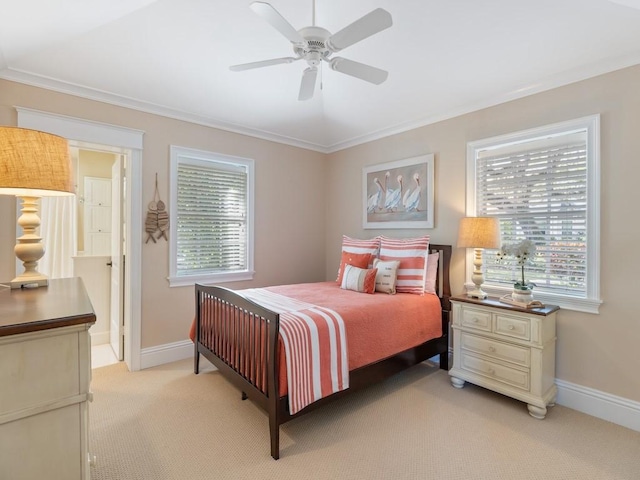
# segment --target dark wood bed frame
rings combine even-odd
[[[267,411],[269,417],[271,454],[274,459],[279,459],[279,427],[290,420],[313,410],[344,395],[381,381],[405,369],[438,355],[440,360],[440,368],[448,370],[448,340],[450,305],[450,294],[449,272],[452,249],[450,245],[430,245],[430,252],[440,251],[437,291],[442,305],[442,336],[369,365],[349,372],[349,388],[313,403],[294,415],[289,414],[287,397],[279,397],[279,358],[278,352],[279,328],[279,315],[223,287],[196,284],[196,323],[194,373],[198,374],[200,354],[204,355],[227,379],[241,390],[243,400],[250,398]]]

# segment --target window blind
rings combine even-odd
[[[476,159],[476,208],[478,216],[491,216],[500,218],[503,245],[516,243],[525,238],[532,240],[536,245],[536,254],[533,264],[525,267],[526,280],[536,283],[537,289],[579,297],[587,297],[587,157],[586,135],[580,140],[572,133],[563,144],[557,137],[550,142],[544,139],[527,143],[525,150],[510,149],[500,152],[486,151]],[[485,283],[512,285],[514,280],[520,277],[520,268],[507,261],[498,264],[493,251],[487,250],[485,254]]]
[[[248,185],[246,168],[238,165],[210,162],[207,166],[181,162],[177,169],[177,238],[176,275],[181,276],[199,274],[229,272],[248,269],[247,256],[248,236],[247,231]]]

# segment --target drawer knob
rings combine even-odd
[[[495,370],[491,368],[488,371],[489,374],[491,375],[495,375]]]
[[[496,350],[494,346],[489,346],[489,351],[491,352],[495,352]]]
[[[474,317],[473,320],[474,323],[478,323],[479,321],[480,320],[476,317]]]
[[[509,325],[508,328],[510,330],[514,330],[515,327],[513,325]]]

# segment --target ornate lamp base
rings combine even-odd
[[[17,258],[22,261],[25,271],[10,282],[11,289],[24,288],[35,288],[48,285],[48,277],[37,271],[38,260],[44,255],[44,247],[41,242],[41,237],[36,234],[36,230],[40,223],[40,219],[38,215],[38,203],[39,197],[29,196],[21,196],[22,204],[21,215],[18,220],[18,224],[23,228],[23,235],[18,238],[14,250]]]

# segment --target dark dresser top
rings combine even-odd
[[[0,290],[0,337],[86,323],[94,323],[96,319],[93,308],[81,278],[66,278],[64,279],[51,279],[48,286],[31,289]]]

